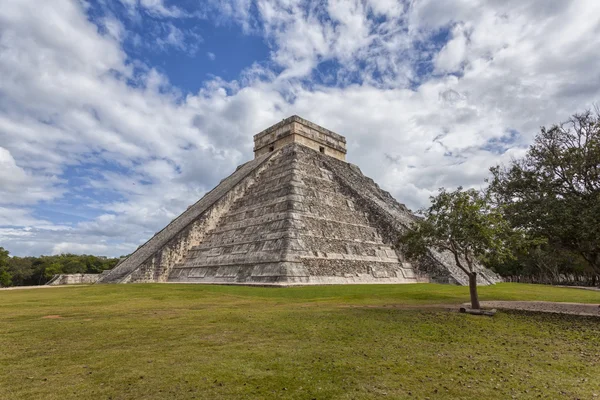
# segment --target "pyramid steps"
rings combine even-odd
[[[416,218],[412,213],[353,165],[345,162],[345,138],[295,115],[255,135],[255,159],[241,166],[231,175],[99,280],[100,283],[157,282],[186,282],[228,284],[275,285],[362,283],[413,283],[427,279],[464,284],[466,277],[447,254],[432,250],[416,267],[406,262],[400,251],[395,248],[399,236],[408,229]],[[500,281],[494,273],[482,268],[479,277],[480,282],[486,284]]]
[[[266,154],[242,165],[232,174],[221,182],[201,199],[190,207],[163,229],[141,246],[122,262],[101,278],[97,283],[113,283],[166,281],[168,274],[173,266],[181,262],[185,257],[189,248],[196,244],[200,243],[205,234],[209,231],[218,219],[229,210],[234,201],[243,196],[246,190],[254,184],[256,178],[266,169],[273,154]]]
[[[378,276],[405,282],[415,280],[411,270],[405,271],[395,251],[383,242],[375,227],[371,226],[366,215],[354,209],[353,202],[342,194],[339,186],[331,177],[331,173],[316,164],[310,156],[320,156],[313,152],[305,153],[296,146],[282,149],[282,155],[245,195],[232,206],[229,212],[207,236],[202,243],[192,248],[184,261],[176,266],[169,277],[169,281],[191,281],[215,283],[236,283],[253,282],[258,275],[263,283],[272,279],[272,283],[309,283],[313,276],[341,279],[350,275],[355,279],[376,280]],[[282,263],[283,267],[275,268],[276,263]],[[280,275],[272,275],[274,270]]]

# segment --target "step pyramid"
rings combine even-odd
[[[357,166],[345,162],[346,146],[345,138],[297,116],[293,116],[255,135],[255,159],[243,165],[113,269],[99,279],[99,283],[172,282],[223,284],[294,285],[364,283],[412,283],[430,281],[467,284],[467,277],[454,263],[451,256],[432,251],[426,259],[413,267],[395,246],[400,234],[408,229],[415,216],[369,178],[363,175]],[[500,278],[482,267],[478,278],[483,285],[498,282]]]

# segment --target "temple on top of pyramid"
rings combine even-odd
[[[254,152],[256,157],[272,152],[291,143],[298,143],[314,150],[341,160],[345,160],[346,150],[346,139],[342,136],[309,121],[294,115],[268,128],[254,136]]]
[[[297,116],[291,116],[254,136],[254,159],[240,166],[227,178],[111,270],[103,273],[98,279],[99,283],[166,282],[290,286],[288,285],[441,282],[468,285],[468,278],[456,265],[451,256],[431,249],[428,256],[417,264],[409,262],[396,245],[400,235],[408,229],[416,218],[408,209],[361,172],[358,167],[345,161],[346,141],[344,137]],[[478,275],[480,285],[499,282],[499,276],[482,267]]]

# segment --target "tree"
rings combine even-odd
[[[62,254],[58,255],[34,257],[9,257],[9,252],[0,246],[0,286],[8,286],[39,285],[44,284],[54,276],[52,275],[64,273],[68,274],[79,273],[100,273],[107,269],[112,269],[118,262],[120,258],[113,258],[101,257],[90,255]]]
[[[46,267],[44,271],[44,276],[47,280],[51,279],[54,275],[63,273],[63,269],[62,265],[57,262],[55,262]]]
[[[472,189],[463,191],[460,187],[456,190],[449,192],[442,188],[437,196],[431,198],[431,207],[418,211],[423,218],[416,221],[412,230],[407,231],[400,239],[401,244],[404,248],[408,257],[414,259],[424,256],[429,252],[429,248],[450,252],[454,257],[456,264],[469,278],[471,305],[472,309],[480,309],[477,288],[477,263],[493,260],[502,260],[512,257],[509,244],[513,239],[513,235],[507,222],[498,210],[490,206],[485,196]]]
[[[83,273],[87,272],[87,267],[85,261],[82,257],[78,256],[70,255],[70,257],[65,260],[62,264],[62,273],[69,274],[79,273]]]
[[[31,258],[23,258],[14,256],[9,259],[8,264],[8,268],[12,276],[13,285],[18,286],[25,285],[32,276],[34,271]]]
[[[497,205],[501,205],[507,218],[513,227],[521,229],[533,235],[545,238],[549,244],[579,255],[586,261],[594,279],[600,274],[600,114],[587,111],[581,114],[575,114],[566,122],[547,129],[543,126],[524,158],[512,161],[508,167],[498,166],[491,169],[492,175],[490,182],[489,193]]]
[[[12,276],[9,271],[8,266],[9,256],[9,252],[0,246],[0,287],[12,286]]]
[[[542,237],[536,242],[532,241],[520,246],[514,253],[516,258],[486,265],[501,275],[512,280],[534,283],[549,284],[574,283],[579,282],[580,279],[586,277],[586,263],[580,255],[563,248],[554,243],[550,244],[546,242]]]

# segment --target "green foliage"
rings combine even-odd
[[[6,287],[12,285],[12,276],[8,270],[9,252],[4,249],[5,248],[0,247],[0,287]]]
[[[507,167],[497,166],[491,169],[492,177],[490,181],[489,193],[495,204],[501,205],[505,216],[515,228],[542,239],[548,243],[547,247],[534,246],[521,255],[524,264],[538,262],[541,256],[546,259],[545,264],[560,253],[559,259],[571,259],[560,273],[568,273],[570,269],[583,267],[593,274],[600,274],[600,115],[589,111],[574,115],[568,122],[547,129],[543,127],[525,157],[514,161]]]
[[[424,217],[416,222],[413,230],[407,232],[401,239],[409,258],[417,258],[426,254],[429,248],[434,248],[440,251],[448,251],[453,254],[458,266],[468,274],[474,271],[474,266],[477,261],[487,263],[494,261],[499,262],[512,258],[511,242],[515,241],[515,235],[499,210],[491,206],[484,195],[473,189],[467,190],[458,189],[450,192],[442,188],[437,196],[430,198],[432,206],[418,212]]]
[[[9,260],[10,272],[12,277],[12,281],[14,285],[23,285],[25,281],[29,281],[34,273],[32,258],[30,257],[25,258],[17,257],[13,257]]]
[[[578,254],[555,245],[551,245],[547,243],[543,243],[538,245],[522,246],[519,250],[515,252],[515,258],[507,261],[488,264],[488,266],[492,268],[497,272],[508,279],[519,278],[527,282],[551,284],[577,283],[581,284],[590,283],[585,280],[589,272],[589,267],[586,261]]]
[[[63,266],[59,263],[55,262],[46,267],[44,271],[44,275],[47,280],[50,280],[55,274],[59,274],[63,272],[64,270]]]
[[[12,286],[12,278],[9,272],[4,269],[1,269],[0,272],[0,287],[5,287]]]
[[[9,257],[9,252],[0,247],[0,286],[12,286],[35,285],[45,284],[49,280],[56,274],[67,273],[67,274],[80,273],[99,273],[107,269],[111,269],[115,266],[119,259],[115,258],[108,258],[89,255],[61,254],[63,255],[32,257]]]
[[[429,248],[452,254],[457,266],[465,272],[469,278],[471,305],[473,309],[480,309],[477,290],[477,270],[476,265],[478,261],[483,263],[502,262],[513,257],[511,244],[519,241],[513,238],[518,234],[512,230],[499,210],[491,206],[486,197],[475,190],[463,190],[459,187],[456,191],[449,192],[442,188],[437,196],[430,198],[431,206],[427,209],[419,211],[423,218],[415,222],[413,229],[408,231],[400,238],[400,242],[409,258],[418,258],[427,254]]]

